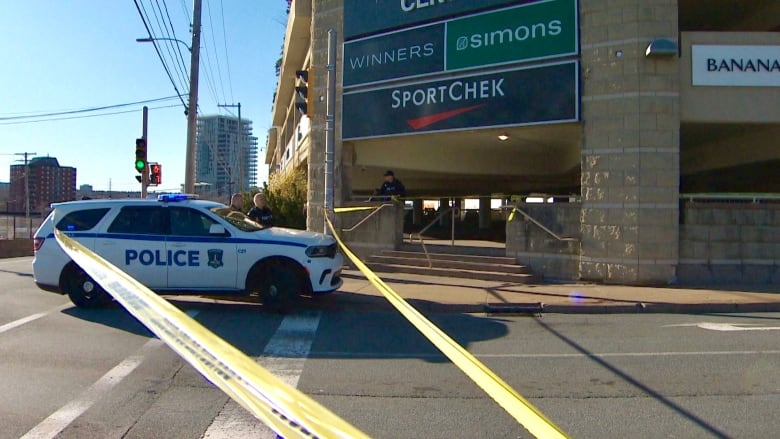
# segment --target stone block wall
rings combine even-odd
[[[364,261],[370,256],[379,253],[383,250],[396,250],[400,247],[403,236],[403,220],[404,210],[402,205],[390,205],[383,208],[364,222],[351,231],[347,231],[369,216],[374,210],[368,210],[340,213],[336,214],[336,225],[342,230],[341,235],[348,247]]]
[[[580,279],[611,283],[634,284],[663,284],[673,280],[678,254],[679,141],[679,57],[647,58],[644,49],[655,38],[677,39],[677,0],[580,0],[583,141],[582,145],[581,178],[582,203],[581,222],[582,251],[579,272]]]
[[[680,229],[680,260],[678,270],[678,278],[681,283],[691,284],[730,283],[780,284],[780,204],[697,203],[684,203],[681,213],[682,217]]]
[[[519,208],[560,237],[577,238],[577,241],[560,241],[555,238],[538,226],[519,214],[515,214],[513,221],[508,221],[506,228],[506,256],[515,258],[519,264],[528,265],[532,270],[546,278],[574,280],[578,278],[578,272],[580,245],[579,239],[580,233],[580,221],[581,207],[580,203],[558,203],[554,204],[524,204]]]
[[[336,132],[336,141],[334,147],[334,202],[336,206],[341,205],[342,199],[342,153],[340,108],[341,104],[341,73],[343,37],[343,0],[312,0],[311,53],[311,67],[313,71],[313,82],[309,85],[310,93],[314,93],[313,106],[313,114],[311,118],[311,140],[308,161],[308,203],[307,230],[322,231],[324,219],[323,213],[325,181],[325,149],[327,100],[326,102],[328,51],[328,29],[335,30],[337,39],[336,70],[337,79],[335,128]]]

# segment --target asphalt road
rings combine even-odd
[[[766,438],[776,436],[780,426],[780,314],[710,315],[546,315],[542,317],[437,314],[428,316],[509,383],[574,438],[674,437],[679,438],[712,437]],[[29,258],[0,260],[0,438],[33,437],[93,438],[170,438],[273,437],[120,308],[87,311],[73,308],[66,297],[37,290],[32,281]],[[178,300],[176,304],[209,328],[301,389],[371,436],[393,438],[508,438],[529,437],[528,433],[424,340],[404,319],[386,308],[353,310],[348,299],[337,295],[306,304],[303,310],[287,317],[266,313],[260,304],[221,304]],[[293,345],[285,343],[295,333]]]

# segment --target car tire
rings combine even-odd
[[[96,282],[82,269],[74,264],[68,267],[66,273],[64,273],[64,288],[70,299],[78,308],[98,308],[106,306],[111,302],[111,298],[100,285]]]
[[[261,300],[264,306],[274,312],[285,314],[291,311],[300,292],[300,285],[297,270],[288,263],[278,262],[274,262],[267,265],[260,272],[262,276],[255,284],[260,286],[259,291]]]

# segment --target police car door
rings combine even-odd
[[[173,262],[168,268],[168,286],[173,289],[188,289],[231,290],[236,288],[237,264],[237,245],[230,242],[229,236],[219,235],[210,235],[210,227],[218,222],[196,209],[182,206],[169,206],[171,228],[168,238],[168,249]]]
[[[168,220],[167,213],[162,206],[123,206],[107,229],[107,233],[98,236],[95,246],[96,252],[145,285],[153,289],[167,287],[167,272],[166,237]]]

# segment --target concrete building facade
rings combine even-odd
[[[204,192],[219,197],[224,197],[241,190],[248,190],[257,185],[257,137],[253,136],[252,120],[240,119],[240,135],[239,131],[239,118],[220,115],[198,117],[195,175],[196,185]]]
[[[75,200],[76,194],[76,168],[61,166],[55,157],[35,157],[30,160],[28,164],[10,165],[10,199],[8,203],[10,212],[26,212],[26,190],[29,186],[29,195],[30,211],[35,212],[45,212],[52,203]],[[29,172],[26,186],[25,182],[25,171]]]
[[[507,223],[507,254],[551,277],[637,284],[711,280],[728,271],[742,273],[740,280],[772,281],[780,263],[780,242],[757,243],[755,234],[780,230],[774,207],[780,187],[774,172],[780,163],[780,105],[780,2],[769,0],[715,0],[706,4],[692,0],[577,0],[448,2],[328,0],[294,0],[289,15],[282,65],[266,159],[272,173],[303,166],[309,171],[309,228],[321,230],[324,187],[325,96],[328,28],[339,34],[337,58],[335,192],[337,206],[374,190],[386,168],[396,170],[412,197],[468,197],[522,199],[529,194],[568,195],[567,203],[517,206],[550,230],[576,239],[562,242],[531,222]],[[311,115],[302,117],[295,111],[295,70],[312,69],[309,93],[314,93]]]

